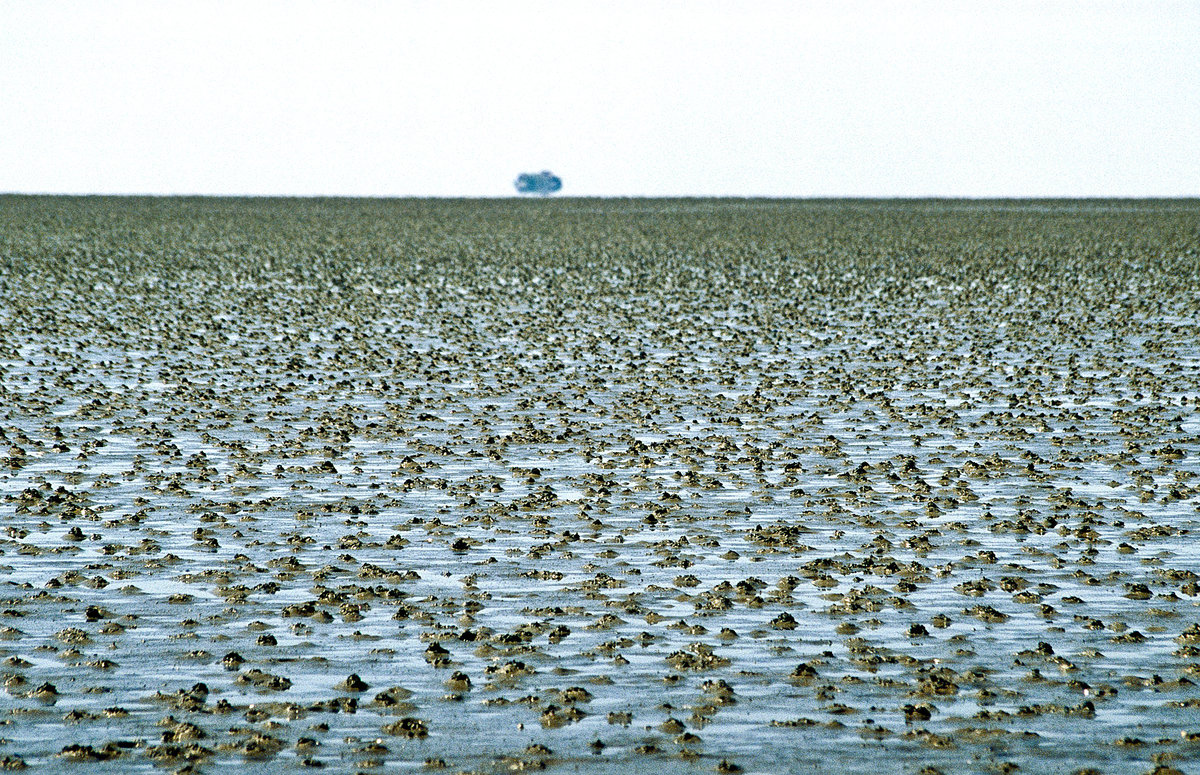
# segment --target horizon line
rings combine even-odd
[[[347,194],[233,193],[193,193],[0,191],[0,197],[54,198],[235,199],[371,200],[520,201],[573,200],[716,200],[795,201],[1179,201],[1200,200],[1200,192],[1191,194],[1150,194],[1146,195],[1110,194],[1067,195],[1063,194],[1003,194],[967,195],[945,194],[815,194],[793,195],[751,194],[657,194],[571,195],[533,196],[512,194],[496,195]]]

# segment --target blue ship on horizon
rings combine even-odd
[[[562,180],[549,171],[543,171],[539,173],[520,173],[514,185],[519,194],[533,194],[545,197],[562,189]]]

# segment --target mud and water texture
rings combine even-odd
[[[1200,772],[1200,202],[387,201],[140,199],[0,197],[0,758],[5,769],[81,773],[182,771],[479,772]]]

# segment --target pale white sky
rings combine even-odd
[[[636,1],[513,0],[432,2],[125,0],[0,0],[0,192],[508,196],[518,172],[550,169],[564,179],[563,196],[1200,196],[1200,0],[1020,0]]]

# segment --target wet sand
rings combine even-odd
[[[1200,463],[1200,203],[1192,200],[977,202],[678,200],[425,201],[0,198],[0,768],[74,772],[274,772],[295,767],[333,772],[1056,772],[1200,772]]]

